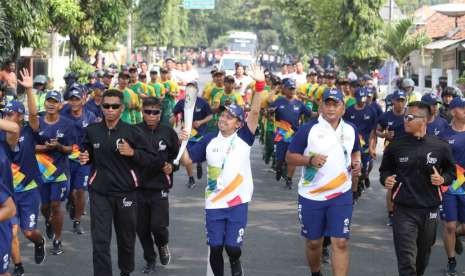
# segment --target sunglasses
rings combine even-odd
[[[103,109],[110,109],[110,108],[114,110],[119,109],[121,106],[121,104],[111,104],[103,103],[102,106]]]
[[[153,110],[145,109],[142,111],[147,115],[153,115],[155,116],[160,114],[162,112],[158,109]]]
[[[411,114],[407,114],[404,116],[404,120],[410,122],[416,119],[421,118],[425,118],[425,116],[420,116]]]

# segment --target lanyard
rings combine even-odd
[[[233,138],[231,138],[231,140],[229,144],[222,162],[221,169],[223,171],[226,160],[230,153],[232,149],[232,147],[236,137],[237,137],[237,133],[235,133]]]

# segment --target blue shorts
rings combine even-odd
[[[39,185],[40,189],[41,200],[44,205],[53,201],[63,201],[67,198],[69,191],[69,182],[67,181],[63,181],[61,182],[57,182],[41,183],[41,185]]]
[[[301,235],[310,240],[317,240],[324,236],[349,239],[351,221],[353,208],[352,203],[352,191],[349,191],[335,198],[324,201],[316,201],[307,199],[299,196],[298,203],[298,214],[301,226]]]
[[[70,161],[70,191],[77,190],[83,190],[87,189],[88,179],[88,178],[90,174],[90,166],[83,166],[76,162],[72,161]]]
[[[465,195],[459,195],[447,193],[444,193],[443,198],[442,207],[440,212],[441,216],[441,219],[447,222],[458,221],[465,224]]]
[[[12,224],[11,220],[6,220],[8,221],[0,222],[0,274],[3,274],[7,272],[9,264],[11,251],[12,235]]]
[[[16,215],[13,220],[13,224],[19,225],[22,230],[33,230],[37,228],[37,221],[39,214],[39,209],[41,198],[39,190],[37,188],[28,191],[16,193],[14,194],[14,198],[16,205],[17,210]]]
[[[222,246],[224,245],[234,247],[238,247],[242,244],[245,232],[247,221],[248,207],[248,203],[244,203],[230,208],[214,209],[206,209],[206,221],[207,243],[211,246]]]
[[[276,160],[279,161],[284,161],[285,159],[286,153],[288,149],[288,147],[290,143],[285,142],[281,141],[276,143]]]

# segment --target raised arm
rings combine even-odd
[[[262,99],[261,98],[261,92],[263,92],[266,84],[265,82],[265,78],[263,70],[257,65],[251,65],[251,70],[248,75],[253,78],[256,82],[255,87],[255,91],[253,95],[253,99],[250,107],[250,111],[247,118],[247,125],[251,133],[255,133],[256,129],[257,129]]]

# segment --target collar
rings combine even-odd
[[[409,133],[407,133],[407,138],[408,136],[410,140],[418,141],[421,142],[419,141],[424,141],[426,140],[428,135],[425,134],[423,137],[418,137],[413,135]]]
[[[321,124],[325,127],[330,129],[336,132],[337,132],[341,131],[342,127],[342,126],[344,123],[343,119],[341,118],[339,123],[336,129],[334,129],[328,121],[321,116],[323,115],[319,115],[318,120],[319,124]]]
[[[102,123],[105,129],[110,130],[115,130],[115,131],[119,129],[120,129],[123,124],[122,120],[120,119],[122,118],[120,118],[114,128],[110,129],[106,124],[105,119],[102,120]]]

